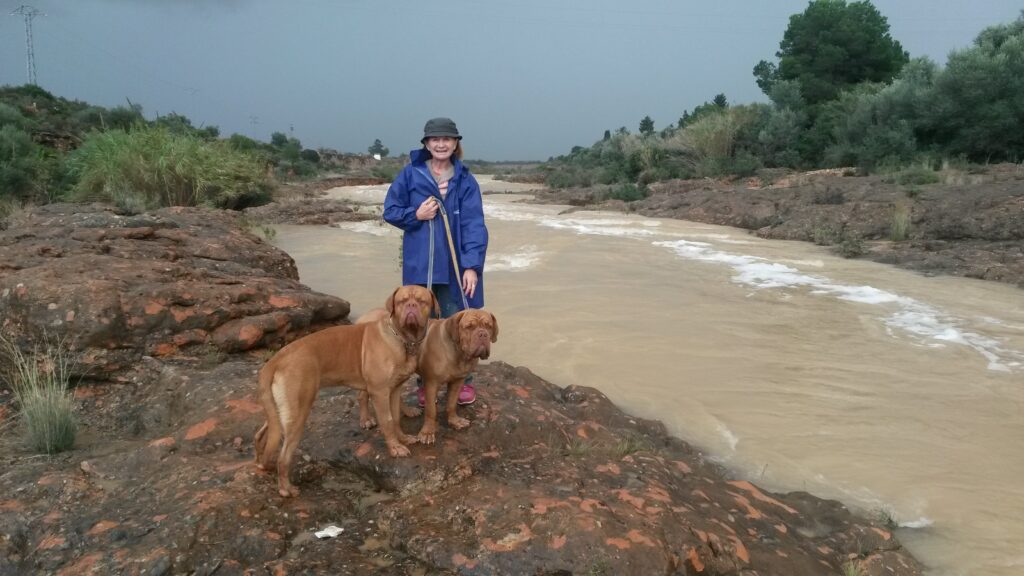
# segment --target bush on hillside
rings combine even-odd
[[[78,180],[72,194],[74,199],[108,201],[133,211],[159,207],[204,205],[225,208],[239,208],[265,202],[269,197],[269,184],[266,179],[264,164],[251,154],[238,151],[222,140],[208,141],[193,135],[171,133],[166,127],[137,125],[129,131],[117,130],[91,133],[68,160],[72,174]]]
[[[13,123],[0,127],[0,201],[22,203],[44,203],[51,200],[58,192],[61,178],[61,165],[52,152],[36,144],[28,133],[18,128]]]

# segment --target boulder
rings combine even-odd
[[[299,283],[294,261],[285,253],[245,230],[234,213],[202,208],[168,208],[142,214],[124,214],[107,205],[53,204],[24,211],[9,222],[6,230],[0,231],[0,328],[19,342],[61,341],[75,352],[80,370],[89,377],[102,378],[130,367],[144,355],[161,357],[217,351],[234,352],[283,343],[304,332],[346,320],[350,308],[347,301],[315,292]]]

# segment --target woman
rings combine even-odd
[[[463,153],[460,135],[454,122],[448,118],[434,118],[427,121],[421,141],[423,147],[410,153],[411,161],[398,175],[387,192],[383,216],[387,222],[403,230],[403,284],[429,285],[439,300],[442,318],[446,318],[467,307],[480,309],[483,305],[483,270],[489,236],[484,221],[481,192],[478,183],[461,160]],[[475,402],[475,392],[470,374],[459,393],[458,404],[465,405]],[[456,253],[458,269],[454,267],[443,220],[438,213],[442,204],[447,216]],[[418,390],[419,405],[424,405],[424,392],[421,385]]]

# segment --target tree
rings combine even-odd
[[[776,83],[779,79],[778,67],[774,64],[765,60],[760,60],[753,70],[757,85],[766,95],[770,95],[771,91]]]
[[[654,122],[649,115],[643,118],[640,122],[639,127],[639,132],[644,135],[647,136],[651,135],[654,131]]]
[[[728,105],[724,94],[718,94],[711,103],[706,101],[704,103],[695,107],[692,113],[684,111],[683,115],[680,118],[678,126],[681,129],[693,124],[702,118],[713,114],[717,114],[727,109]]]
[[[890,37],[887,19],[867,0],[855,1],[848,4],[845,0],[812,0],[804,13],[792,15],[776,56],[780,59],[777,68],[765,61],[760,61],[753,71],[759,86],[767,93],[778,80],[796,80],[800,83],[802,96],[811,105],[835,99],[844,90],[865,81],[888,83],[910,58],[898,41]]]
[[[278,148],[284,147],[288,143],[288,139],[287,135],[281,132],[273,132],[271,136],[271,145]]]
[[[375,139],[374,143],[368,148],[368,152],[372,155],[379,155],[383,158],[389,156],[389,149],[383,145],[380,139]]]
[[[1024,157],[1024,13],[1014,22],[985,29],[977,36],[974,46],[950,54],[946,68],[935,77],[934,99],[926,109],[930,111],[929,128],[936,141],[947,153],[967,155],[971,160],[988,161],[1004,160],[1017,161]]]
[[[311,149],[303,149],[300,154],[300,158],[305,161],[317,164],[321,161],[321,157],[319,153],[315,150]]]

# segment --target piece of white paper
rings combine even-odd
[[[329,525],[323,529],[314,533],[315,536],[322,539],[325,538],[333,538],[337,536],[342,533],[344,529],[333,525]]]

